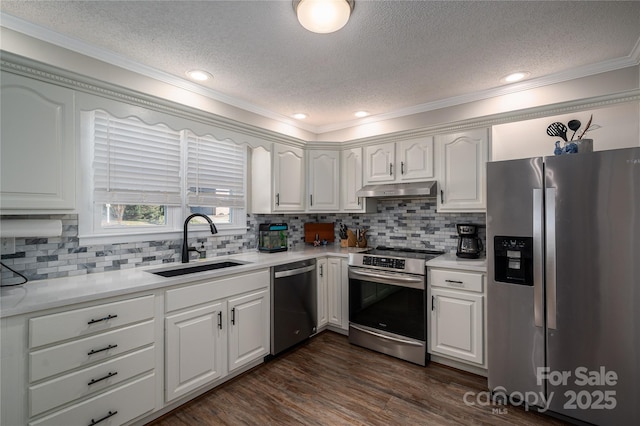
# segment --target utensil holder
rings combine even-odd
[[[346,239],[341,239],[340,242],[340,247],[343,248],[347,248],[348,246],[348,240]]]
[[[593,139],[578,139],[580,140],[576,140],[572,141],[578,146],[578,153],[593,152]]]

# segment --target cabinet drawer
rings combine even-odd
[[[30,381],[32,382],[76,368],[92,364],[145,345],[153,343],[154,339],[154,321],[143,323],[119,329],[52,347],[29,353],[30,375]]]
[[[468,291],[483,292],[483,275],[479,273],[456,271],[434,269],[430,269],[430,281],[429,283],[431,287],[444,287]]]
[[[270,280],[269,270],[267,269],[262,271],[226,278],[200,284],[196,284],[172,290],[166,291],[166,311],[169,312],[176,310],[198,305],[252,291],[269,286]]]
[[[105,419],[99,424],[110,425],[121,425],[154,409],[155,385],[155,375],[151,374],[132,382],[98,395],[92,398],[59,411],[41,419],[28,423],[32,426],[57,425],[89,425],[98,423],[101,419]]]
[[[30,416],[34,416],[77,399],[107,388],[150,370],[154,368],[154,356],[155,348],[152,346],[99,364],[46,382],[29,388]]]
[[[29,319],[29,347],[33,348],[48,344],[115,328],[154,317],[154,295],[153,295],[90,307]]]

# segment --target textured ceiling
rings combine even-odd
[[[501,86],[499,78],[513,71],[527,70],[534,79],[630,57],[640,38],[640,2],[608,1],[514,1],[356,1],[351,20],[342,30],[331,34],[314,34],[303,29],[296,20],[291,1],[1,1],[0,7],[3,12],[71,37],[138,63],[183,78],[186,70],[196,68],[207,69],[215,78],[205,86],[213,91],[266,111],[288,117],[297,111],[309,114],[304,124],[319,130],[354,121],[354,111],[364,109],[373,114],[389,114],[428,103],[490,90]]]

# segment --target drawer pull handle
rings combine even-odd
[[[89,325],[104,321],[109,321],[107,320],[113,319],[118,317],[118,315],[108,315],[108,316],[98,319],[91,319],[87,324]]]
[[[453,285],[458,286],[463,286],[464,284],[464,282],[456,280],[453,280],[445,279],[445,283],[446,282]]]
[[[235,325],[235,308],[232,308],[231,312],[232,316],[231,321],[232,325]]]
[[[117,414],[119,412],[117,411],[109,411],[107,415],[97,420],[91,419],[91,423],[87,426],[92,426],[97,424]]]
[[[114,345],[108,345],[108,346],[101,349],[96,350],[92,350],[86,355],[90,355],[89,356],[94,354],[112,349],[117,347],[118,345],[116,344]]]
[[[96,379],[92,379],[88,384],[89,386],[99,382],[105,380],[118,374],[117,372],[109,372],[108,374],[103,377]]]

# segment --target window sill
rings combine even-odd
[[[183,240],[183,230],[175,230],[148,232],[137,232],[132,234],[130,229],[128,234],[114,234],[79,235],[79,245],[84,246],[144,242],[174,240]],[[240,227],[229,227],[222,229],[216,234],[212,235],[206,225],[199,229],[195,226],[189,226],[188,238],[219,237],[241,235],[245,235],[248,229],[246,226]]]

